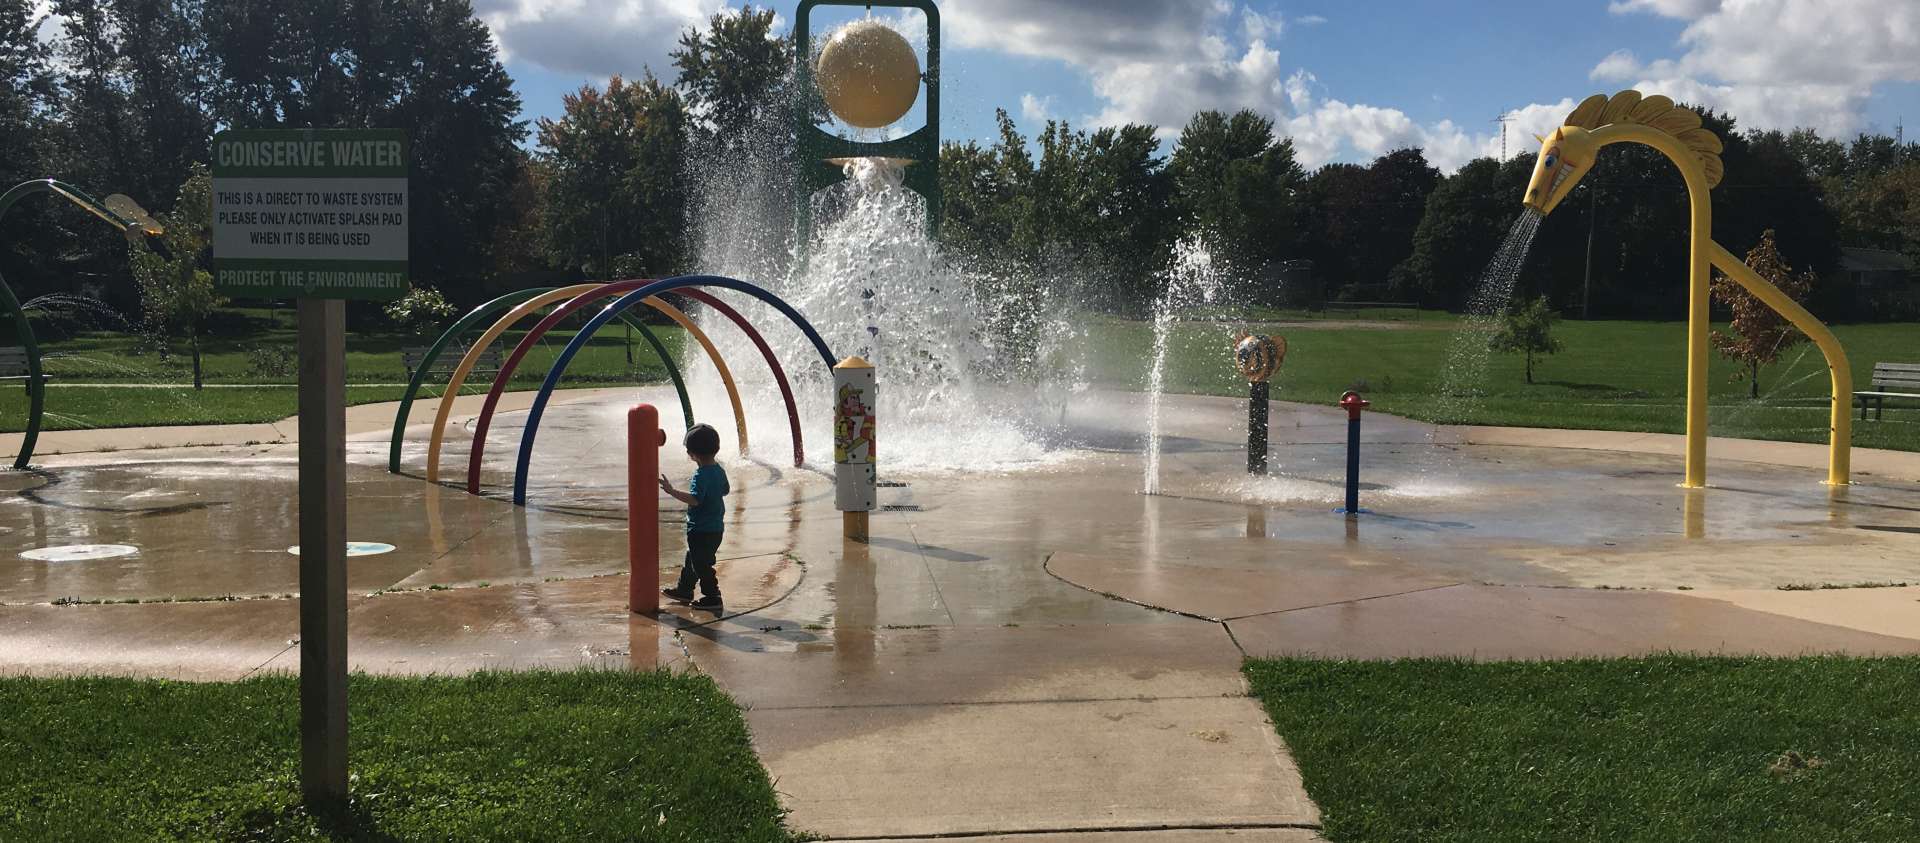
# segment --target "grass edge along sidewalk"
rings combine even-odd
[[[1302,659],[1249,660],[1244,672],[1299,765],[1309,793],[1322,808],[1326,838],[1332,841],[1763,840],[1920,841],[1920,709],[1920,658],[1809,657],[1788,659],[1667,655],[1629,659],[1473,663],[1454,660],[1345,661]]]
[[[753,752],[741,710],[709,677],[690,673],[584,670],[569,672],[481,673],[458,677],[352,677],[350,689],[353,793],[349,816],[325,825],[301,809],[298,783],[297,678],[277,675],[220,684],[107,678],[0,679],[0,840],[236,839],[789,841],[771,782]]]

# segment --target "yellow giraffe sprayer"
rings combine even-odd
[[[1827,326],[1711,238],[1712,210],[1710,192],[1723,178],[1722,139],[1704,127],[1698,113],[1677,105],[1668,97],[1625,90],[1610,97],[1597,93],[1579,104],[1552,134],[1542,138],[1542,147],[1523,204],[1543,215],[1550,213],[1592,167],[1601,147],[1630,141],[1648,145],[1665,154],[1683,174],[1691,205],[1685,487],[1705,486],[1708,425],[1707,383],[1710,321],[1710,268],[1717,268],[1787,319],[1816,343],[1829,366],[1832,388],[1828,484],[1849,484],[1850,464],[1852,374],[1844,349]]]

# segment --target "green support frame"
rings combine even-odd
[[[20,449],[13,464],[16,470],[29,468],[43,421],[45,398],[45,383],[40,350],[29,320],[20,301],[5,280],[0,277],[0,306],[11,313],[27,360],[28,376],[29,412]],[[0,195],[0,220],[21,198],[38,193],[54,193],[64,197],[125,232],[137,225],[137,221],[120,216],[100,201],[71,185],[51,179],[39,179],[18,184]]]
[[[942,200],[939,176],[940,129],[940,17],[933,0],[801,0],[795,15],[796,71],[800,94],[795,100],[794,127],[797,139],[796,249],[803,257],[812,234],[812,196],[822,189],[845,179],[842,168],[827,161],[834,158],[883,157],[910,159],[903,185],[921,195],[927,201],[927,224],[930,235],[938,236],[942,217]],[[814,122],[813,105],[819,101],[812,63],[810,13],[817,6],[913,8],[924,12],[928,25],[926,67],[922,77],[926,93],[926,124],[911,134],[886,142],[862,143],[829,135]]]

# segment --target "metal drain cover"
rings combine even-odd
[[[393,545],[379,542],[348,541],[346,556],[351,557],[379,555],[392,552],[397,548]],[[299,545],[288,547],[286,552],[296,556],[300,554]]]
[[[21,558],[37,561],[58,563],[91,561],[123,557],[133,555],[139,552],[135,546],[115,544],[77,544],[33,549],[20,553]]]

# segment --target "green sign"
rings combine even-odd
[[[294,130],[235,130],[216,134],[213,152],[213,249],[216,286],[224,295],[253,298],[395,299],[408,291],[408,150],[405,134],[397,130]]]

